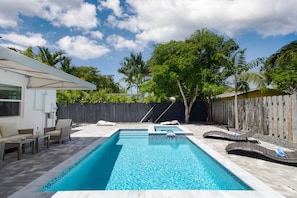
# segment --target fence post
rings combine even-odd
[[[297,103],[296,94],[295,92],[292,96],[292,126],[293,138],[293,142],[297,142],[297,121],[296,123],[297,117]]]

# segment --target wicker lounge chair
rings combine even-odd
[[[266,148],[258,144],[256,144],[249,142],[235,142],[237,143],[232,143],[228,144],[226,148],[226,152],[229,154],[234,154],[247,156],[265,160],[273,162],[285,164],[293,166],[297,166],[297,151],[284,152],[279,148],[274,149],[276,150],[272,150],[268,148]]]
[[[229,132],[219,131],[209,131],[204,133],[203,136],[205,138],[211,138],[222,139],[234,141],[248,141],[248,138],[253,136],[257,131],[258,129],[257,127],[253,127],[252,129],[247,132],[242,134],[234,133],[233,134]]]
[[[71,135],[70,137],[71,132],[72,120],[70,119],[59,119],[57,122],[56,127],[52,127],[44,128],[44,134],[50,135],[50,140],[56,140],[61,144],[63,140],[67,139],[71,140]]]

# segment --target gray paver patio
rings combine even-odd
[[[0,197],[26,197],[26,194],[18,194],[23,187],[46,173],[55,167],[108,133],[117,128],[147,128],[150,123],[119,123],[115,126],[96,126],[95,124],[85,125],[80,125],[79,127],[73,128],[72,141],[67,141],[63,144],[59,144],[52,142],[47,150],[42,144],[39,150],[39,153],[32,155],[30,148],[26,148],[26,153],[23,155],[21,160],[16,160],[16,151],[6,154],[2,169],[0,169]],[[182,125],[192,131],[197,139],[202,141],[225,158],[228,159],[256,177],[276,191],[287,197],[297,197],[297,167],[288,166],[247,157],[235,155],[228,155],[225,151],[225,147],[230,141],[211,139],[203,139],[202,134],[206,131],[219,128],[215,127],[217,126],[193,124]],[[221,196],[231,197],[237,195],[238,192],[230,192],[228,195],[223,192],[212,192],[206,191],[201,194],[209,197],[223,195]],[[131,192],[103,192],[110,197],[118,197],[131,195]],[[52,197],[55,193],[35,193],[33,197]],[[178,196],[179,191],[164,192],[164,196],[167,197],[172,193]],[[262,145],[274,147],[276,145],[271,145],[262,141]],[[153,197],[155,192],[150,192],[146,196]],[[195,192],[188,191],[189,196],[195,195]],[[245,196],[253,196],[252,192]],[[78,196],[73,194],[68,197]]]

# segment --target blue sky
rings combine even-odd
[[[25,49],[29,46],[43,46],[49,48],[52,52],[62,50],[71,58],[74,66],[96,66],[102,75],[114,75],[115,81],[119,82],[122,77],[117,71],[122,60],[132,52],[142,52],[145,60],[149,59],[154,43],[163,43],[172,40],[183,40],[200,28],[207,28],[218,34],[233,38],[241,47],[247,49],[246,56],[248,61],[261,57],[267,57],[285,45],[297,39],[297,0],[270,0],[125,0],[62,0],[2,0],[0,8],[0,46],[13,47],[20,49]]]

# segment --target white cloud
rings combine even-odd
[[[76,57],[83,60],[86,60],[94,58],[98,58],[106,54],[110,51],[106,46],[98,44],[97,42],[93,40],[89,40],[88,38],[81,36],[72,37],[68,36],[65,36],[57,42],[61,50],[65,51],[68,55]]]
[[[74,9],[70,9],[61,15],[59,19],[58,18],[56,19],[60,21],[58,22],[68,27],[77,27],[85,29],[91,29],[96,27],[98,23],[98,21],[96,17],[96,7],[93,5],[86,3],[84,4],[82,4],[81,7]]]
[[[45,41],[47,40],[43,39],[42,34],[38,34],[27,32],[26,35],[21,35],[16,33],[2,34],[1,33],[2,40],[7,41],[8,41],[17,45],[20,45],[24,47],[33,46],[45,46],[47,42]]]
[[[121,36],[117,35],[113,34],[115,35],[108,36],[106,40],[108,43],[116,49],[119,50],[127,49],[132,50],[142,51],[146,44],[141,41],[135,40],[137,41],[127,39]]]
[[[122,16],[122,10],[120,6],[120,0],[108,0],[104,1],[99,1],[100,5],[99,4],[98,8],[100,11],[106,8],[109,9],[111,9],[115,15],[115,16],[119,17]]]
[[[85,32],[85,34],[89,34],[92,38],[100,40],[102,40],[104,36],[102,32],[98,31],[87,31],[89,32]]]
[[[136,14],[128,17],[118,18],[110,16],[109,21],[114,26],[136,33],[136,38],[140,40],[146,41],[165,42],[173,39],[178,40],[189,36],[197,30],[205,27],[214,30],[231,37],[245,31],[256,31],[264,36],[279,35],[285,35],[293,32],[297,32],[297,13],[295,9],[297,5],[297,0],[287,0],[285,4],[282,0],[251,0],[247,1],[243,0],[179,0],[153,0],[149,1],[145,0],[126,0],[130,7],[128,11]]]
[[[20,21],[19,17],[19,13],[21,13],[28,16],[33,16],[37,15],[40,11],[42,7],[41,3],[35,0],[28,0],[24,1],[14,0],[1,0],[0,13],[0,27],[6,28],[8,27],[17,28],[17,26]]]
[[[44,0],[28,0],[24,1],[16,0],[2,0],[0,8],[0,27],[6,28],[9,27],[16,28],[21,21],[19,17],[19,13],[25,16],[37,16],[47,20],[56,26],[62,26],[78,28],[87,29],[91,29],[96,27],[100,23],[96,17],[96,6],[92,4],[86,3],[82,0],[50,0],[52,1]]]

